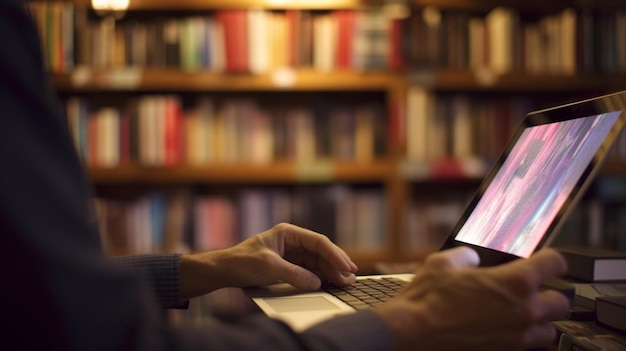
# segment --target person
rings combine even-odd
[[[334,318],[301,332],[295,332],[279,321],[258,314],[237,322],[214,321],[201,325],[171,326],[163,319],[161,306],[183,307],[187,299],[227,286],[237,287],[264,284],[280,279],[305,289],[315,289],[326,279],[341,285],[353,283],[356,266],[344,252],[322,235],[288,224],[280,224],[233,247],[223,250],[182,255],[148,255],[109,260],[101,251],[97,230],[89,209],[90,185],[59,115],[53,92],[47,84],[36,29],[19,0],[0,0],[0,102],[2,120],[0,126],[0,247],[2,287],[0,320],[4,344],[31,350],[414,350],[519,350],[552,344],[556,332],[548,322],[564,314],[569,304],[565,296],[553,291],[538,291],[542,281],[564,274],[567,264],[554,250],[544,250],[529,258],[490,268],[478,268],[478,255],[468,247],[432,254],[416,272],[414,279],[398,297],[376,308]]]

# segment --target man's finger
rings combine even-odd
[[[536,312],[538,319],[547,321],[550,320],[554,320],[563,319],[569,308],[570,303],[567,297],[563,294],[554,290],[547,290],[539,293],[538,292],[536,301],[533,305],[537,312]]]
[[[531,286],[535,289],[548,279],[557,278],[566,273],[567,269],[567,264],[562,255],[553,249],[543,249],[526,259],[519,259],[512,262],[501,267],[501,277],[513,277],[517,276],[511,272],[523,272],[525,278],[530,280]]]
[[[291,263],[285,260],[281,260],[277,266],[273,267],[276,277],[285,282],[290,284],[299,289],[308,290],[313,290],[321,288],[321,280],[315,273],[307,269],[296,264]]]
[[[285,241],[288,246],[299,247],[319,255],[338,270],[356,273],[357,267],[347,254],[339,247],[331,242],[326,236],[307,229],[292,225],[287,224],[287,231],[285,234]]]
[[[478,266],[480,259],[476,251],[468,247],[462,246],[432,254],[427,258],[424,264],[431,268],[440,269],[452,269],[472,267]]]
[[[344,286],[348,285],[353,284],[356,280],[354,273],[345,271],[340,271],[336,269],[328,262],[322,259],[319,263],[319,268],[321,272],[323,277],[327,280],[338,286]]]

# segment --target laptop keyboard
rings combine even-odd
[[[352,285],[344,287],[338,287],[331,284],[323,286],[324,290],[338,298],[357,310],[370,308],[376,305],[384,302],[395,296],[398,292],[407,282],[398,278],[388,277],[382,278],[366,278],[360,279]]]

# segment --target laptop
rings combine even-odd
[[[463,214],[440,249],[443,250],[459,246],[469,246],[476,250],[480,257],[482,266],[490,266],[528,257],[541,248],[549,245],[566,218],[597,173],[611,146],[620,133],[626,117],[626,91],[533,112],[526,115],[502,153],[479,187]],[[328,318],[366,308],[392,297],[414,275],[410,274],[359,276],[355,284],[344,289],[331,287],[311,292],[302,292],[285,283],[246,289],[246,293],[266,315],[284,321],[296,330],[301,330]],[[367,296],[368,290],[375,290],[374,296]],[[364,296],[370,300],[359,301]]]

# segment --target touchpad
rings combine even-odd
[[[322,296],[311,296],[309,297],[292,297],[270,298],[265,298],[264,301],[277,312],[304,312],[326,310],[337,310],[340,308]]]

